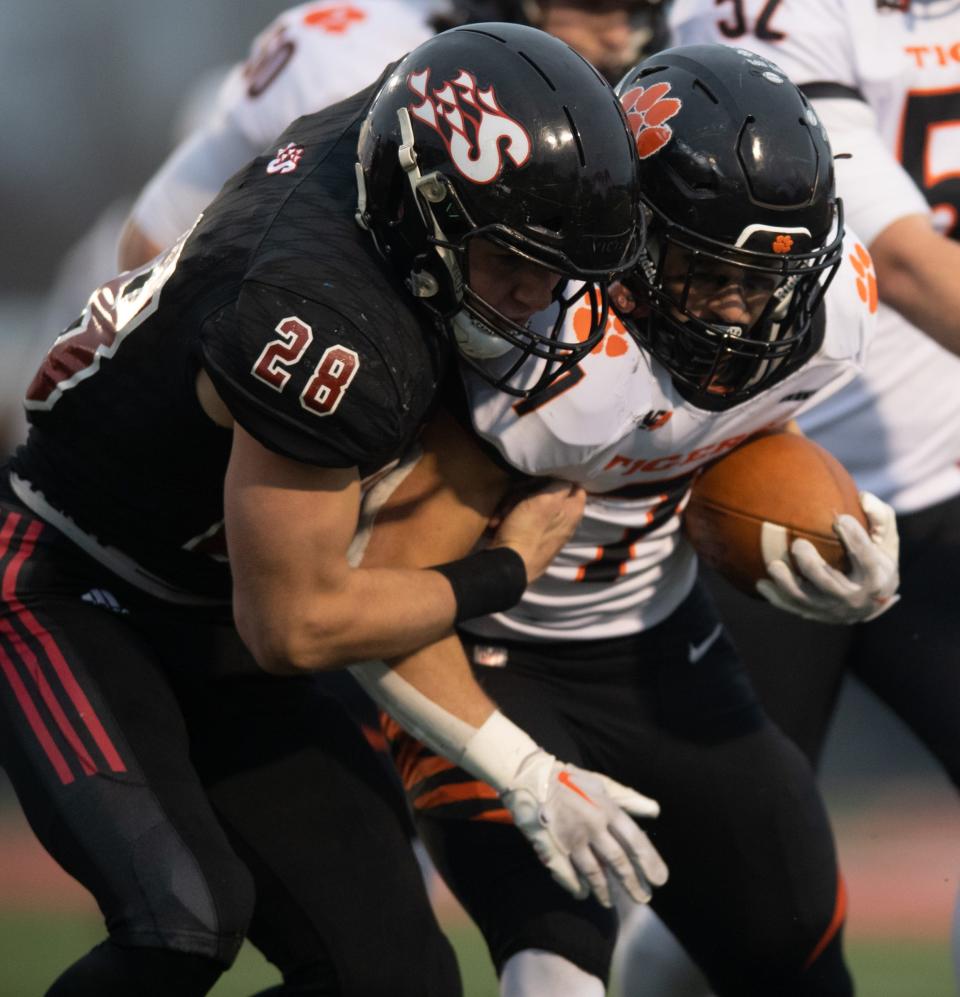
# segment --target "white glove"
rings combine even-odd
[[[591,892],[604,907],[612,907],[609,876],[615,878],[634,901],[644,904],[650,900],[653,886],[664,885],[668,874],[666,865],[650,841],[628,814],[640,817],[657,817],[659,804],[605,776],[562,763],[541,748],[525,759],[510,788],[500,795],[518,827],[531,842],[537,854],[559,884],[581,900]]]
[[[860,501],[869,525],[869,534],[854,517],[844,514],[837,517],[834,528],[847,551],[852,567],[848,576],[829,566],[809,540],[796,539],[791,546],[790,552],[796,571],[785,560],[775,559],[766,564],[771,580],[763,579],[756,583],[756,590],[776,607],[809,619],[827,623],[848,624],[871,621],[897,603],[899,540],[894,509],[871,493],[862,492]]]
[[[382,662],[365,662],[349,669],[367,692],[411,733],[435,752],[442,754],[497,791],[521,832],[531,841],[540,859],[549,868],[555,880],[580,900],[592,892],[603,906],[612,906],[607,876],[617,879],[626,893],[638,903],[649,901],[652,887],[664,884],[668,870],[654,847],[628,814],[640,817],[657,817],[659,804],[602,775],[560,763],[497,709],[477,729],[433,702]]]
[[[641,904],[651,899],[652,887],[666,883],[668,869],[651,842],[630,817],[657,817],[659,804],[605,776],[559,762],[500,712],[495,711],[470,739],[459,764],[496,788],[519,830],[530,840],[537,854],[559,884],[580,900],[592,893],[603,906],[612,906],[609,877],[617,880],[632,899]]]

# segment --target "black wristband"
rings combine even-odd
[[[457,605],[456,623],[512,608],[520,599],[527,585],[526,569],[522,557],[510,547],[498,547],[473,554],[463,559],[432,567],[447,578],[453,590]]]

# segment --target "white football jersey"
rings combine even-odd
[[[338,102],[374,82],[386,66],[433,35],[427,19],[438,7],[438,0],[327,0],[296,6],[284,12],[254,40],[248,60],[234,67],[220,89],[214,114],[173,152],[141,194],[131,214],[138,226],[154,243],[170,246],[192,223],[230,175],[267,147],[295,118]]]
[[[815,107],[828,128],[835,153],[851,153],[851,160],[837,160],[837,181],[848,221],[868,244],[897,218],[930,211],[938,230],[960,239],[960,1],[944,0],[912,4],[909,12],[878,6],[874,0],[677,0],[670,13],[674,44],[717,42],[747,48],[777,62],[798,85],[836,83],[859,93],[863,100],[813,96]],[[832,451],[853,472],[860,486],[879,495],[902,513],[921,509],[960,493],[960,360],[934,343],[894,311],[881,304],[876,338],[864,376],[801,421],[804,430]]]
[[[513,466],[530,475],[553,476],[581,483],[589,493],[585,515],[576,532],[542,578],[532,584],[515,610],[471,622],[467,628],[480,636],[528,639],[588,639],[621,636],[647,629],[667,617],[691,590],[696,571],[695,555],[680,531],[680,513],[687,500],[692,473],[761,429],[783,425],[808,406],[837,390],[860,370],[876,313],[862,273],[870,265],[866,251],[848,236],[843,262],[825,297],[825,333],[821,347],[808,363],[771,387],[727,411],[711,412],[694,406],[682,398],[667,372],[633,341],[619,321],[611,317],[604,340],[571,376],[570,387],[546,402],[522,401],[492,388],[473,373],[465,376],[475,430]],[[584,317],[581,309],[567,319],[575,334]]]

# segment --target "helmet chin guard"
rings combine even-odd
[[[494,330],[471,315],[467,309],[463,308],[454,314],[450,322],[452,332],[458,349],[464,357],[478,361],[496,359],[506,354],[512,347],[507,339],[498,335]]]

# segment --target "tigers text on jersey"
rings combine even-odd
[[[828,126],[834,152],[851,153],[853,159],[836,161],[837,182],[848,222],[869,242],[896,219],[929,211],[937,228],[954,239],[960,232],[960,1],[944,0],[912,4],[907,12],[868,0],[675,0],[670,17],[675,43],[719,42],[747,48],[777,62],[798,85],[809,84],[814,104]],[[805,431],[829,449],[854,473],[860,487],[876,493],[902,513],[924,508],[960,493],[960,360],[944,350],[891,309],[881,304],[876,338],[864,374],[801,422]],[[873,117],[861,124],[856,95],[861,95]],[[840,84],[850,96],[827,96],[823,84]]]
[[[170,156],[139,197],[131,215],[141,230],[158,245],[169,245],[187,228],[233,172],[269,146],[294,118],[321,110],[367,87],[386,66],[433,35],[427,19],[436,5],[432,0],[328,0],[299,5],[281,13],[253,42],[248,60],[234,67],[220,89],[216,106],[203,125]]]
[[[295,122],[272,150],[237,172],[189,235],[144,268],[123,274],[95,291],[81,317],[53,345],[27,393],[31,435],[13,460],[13,484],[21,500],[126,579],[166,599],[228,598],[230,578],[222,556],[223,484],[233,435],[203,414],[195,390],[201,364],[236,421],[265,446],[292,459],[325,467],[357,467],[366,474],[396,459],[416,434],[434,397],[447,353],[445,340],[382,263],[369,236],[354,223],[356,139],[376,86],[338,105]]]
[[[688,594],[696,573],[695,556],[680,532],[680,512],[686,501],[693,472],[760,430],[786,423],[804,408],[838,389],[860,369],[875,317],[858,269],[864,251],[848,238],[843,261],[818,316],[823,342],[808,363],[743,403],[720,412],[704,411],[684,400],[660,365],[637,347],[620,322],[611,318],[605,339],[582,364],[582,376],[574,375],[570,387],[539,406],[499,395],[473,374],[466,379],[475,430],[513,466],[530,475],[552,476],[582,483],[589,493],[584,517],[576,532],[540,580],[532,583],[516,609],[467,624],[469,632],[493,639],[589,639],[621,636],[647,629],[666,618]],[[569,319],[575,330],[580,319],[577,310]]]

